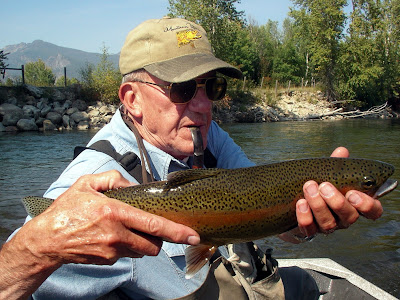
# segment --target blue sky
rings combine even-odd
[[[118,53],[129,31],[143,21],[153,18],[160,18],[168,13],[168,0],[137,0],[133,1],[111,0],[66,0],[2,0],[1,7],[2,13],[0,19],[0,49],[7,45],[16,44],[23,42],[28,43],[38,39],[58,45],[90,52],[100,52],[103,44],[108,48],[110,54]],[[289,7],[294,5],[290,0],[242,0],[237,10],[243,10],[246,16],[252,18],[260,25],[264,24],[269,20],[278,21],[280,26],[289,11]]]

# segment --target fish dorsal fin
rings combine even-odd
[[[187,183],[197,180],[198,180],[215,176],[225,169],[212,168],[214,169],[188,169],[188,170],[172,172],[167,175],[167,179],[166,186],[168,189]]]
[[[208,263],[211,258],[217,249],[216,246],[200,244],[195,246],[190,246],[185,250],[186,268],[186,273],[185,278],[188,279],[192,278],[206,263]]]

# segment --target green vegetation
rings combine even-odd
[[[4,53],[4,51],[2,50],[0,50],[0,68],[4,68],[8,66],[7,65],[5,62],[6,58],[7,60],[7,55],[10,53]]]
[[[46,66],[44,62],[40,59],[37,60],[39,61],[27,63],[25,66],[25,82],[28,84],[39,86],[54,86],[55,80],[56,78],[51,69]]]
[[[316,81],[329,100],[356,100],[367,106],[375,105],[389,100],[400,101],[400,10],[400,0],[338,0],[334,1],[316,0],[291,0],[294,6],[280,28],[276,22],[269,21],[264,25],[258,25],[252,20],[244,20],[244,12],[236,10],[235,5],[239,0],[224,1],[220,0],[169,0],[170,17],[183,17],[200,24],[205,28],[217,56],[241,68],[247,80],[260,86],[262,80],[264,85],[274,89],[277,79],[280,85],[304,86]],[[351,13],[347,15],[347,5],[351,5]]]

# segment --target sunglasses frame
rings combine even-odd
[[[206,87],[207,81],[214,79],[224,79],[225,89],[224,95],[226,94],[227,82],[225,78],[223,77],[210,77],[208,78],[202,78],[200,79],[205,79],[204,83],[199,83],[194,79],[192,79],[184,82],[186,82],[194,81],[196,84],[196,88],[194,92],[192,97],[188,100],[184,102],[178,102],[174,101],[171,97],[171,91],[173,87],[173,85],[177,85],[183,83],[185,83],[183,82],[176,83],[172,83],[168,85],[159,84],[152,82],[143,81],[138,79],[133,80],[132,82],[137,82],[161,87],[168,90],[168,96],[171,102],[175,104],[186,104],[192,100],[195,96],[196,95],[199,88],[204,88],[208,99],[213,102],[222,100],[223,97],[214,100],[209,98]]]

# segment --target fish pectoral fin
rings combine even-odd
[[[171,188],[175,187],[176,186],[193,181],[211,177],[215,176],[222,172],[225,169],[212,168],[210,169],[190,169],[182,171],[178,171],[172,172],[167,175],[167,178],[166,187]]]
[[[196,246],[190,246],[185,250],[186,268],[186,273],[185,278],[188,279],[192,278],[211,258],[217,249],[216,246],[200,244]]]
[[[26,211],[31,218],[35,217],[40,214],[48,208],[54,201],[54,199],[32,196],[28,196],[22,199],[22,201]]]

